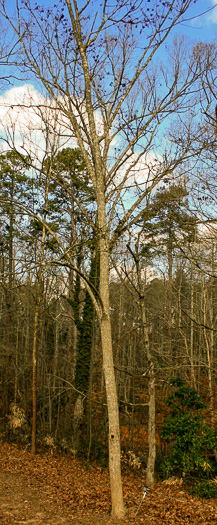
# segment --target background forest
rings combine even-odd
[[[53,450],[58,449],[89,459],[97,459],[107,465],[107,415],[99,327],[90,296],[85,290],[80,278],[59,256],[55,238],[43,231],[41,222],[17,211],[12,202],[16,195],[26,203],[32,200],[40,217],[48,214],[50,228],[61,233],[61,240],[70,246],[79,269],[86,274],[97,290],[99,266],[92,233],[78,207],[70,202],[70,193],[51,180],[48,192],[41,175],[29,174],[29,169],[14,150],[1,155],[1,193],[6,202],[1,209],[1,436],[27,444],[31,441],[33,380],[33,357],[37,345],[37,405],[36,410],[38,443]],[[167,411],[165,401],[170,388],[170,378],[180,376],[202,395],[208,406],[207,420],[216,426],[216,320],[217,294],[215,278],[216,261],[215,225],[209,222],[201,228],[201,222],[190,209],[187,185],[183,176],[166,183],[154,194],[136,226],[127,241],[119,243],[111,260],[110,295],[114,357],[121,425],[121,437],[123,461],[137,467],[146,464],[148,444],[147,435],[149,394],[148,389],[149,362],[143,346],[143,327],[139,298],[144,297],[147,329],[156,379],[157,453],[162,454],[163,443],[159,437]],[[79,150],[66,148],[56,155],[54,169],[63,174],[66,182],[75,194],[87,200],[94,216],[94,197],[85,180],[86,172]],[[48,200],[42,201],[44,193]]]

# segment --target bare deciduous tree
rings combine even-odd
[[[109,424],[109,458],[113,516],[119,518],[125,515],[121,481],[119,415],[113,360],[109,291],[109,259],[110,251],[124,230],[133,226],[143,210],[138,208],[149,192],[182,161],[192,155],[190,133],[186,127],[186,142],[182,141],[175,146],[167,145],[167,152],[163,154],[161,149],[166,127],[165,121],[175,112],[187,111],[192,105],[191,89],[201,73],[201,68],[195,55],[177,39],[170,57],[170,66],[153,64],[155,55],[160,62],[159,50],[171,32],[184,17],[193,0],[176,0],[154,3],[135,1],[133,5],[131,1],[117,2],[112,6],[105,0],[95,12],[95,3],[89,0],[82,6],[75,0],[66,0],[53,9],[31,4],[30,0],[17,5],[17,15],[11,19],[7,12],[5,2],[1,0],[1,16],[9,22],[19,43],[16,60],[21,70],[38,81],[47,92],[55,109],[59,110],[69,139],[75,138],[83,156],[90,180],[94,188],[97,207],[97,221],[96,232],[100,257],[100,277],[99,298],[92,292],[93,299],[98,303],[98,313],[100,322],[104,373],[107,397]]]

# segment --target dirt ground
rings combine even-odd
[[[39,487],[37,482],[35,488],[32,482],[27,482],[21,475],[9,473],[1,473],[0,480],[0,525],[69,525],[73,524],[80,525],[88,524],[103,525],[111,523],[109,515],[97,517],[96,515],[92,517],[89,515],[80,517],[79,515],[69,516],[68,510],[62,505],[58,507],[58,502],[46,497],[43,493],[43,487]]]
[[[19,475],[10,473],[1,473],[0,482],[0,523],[3,525],[8,524],[22,524],[43,525],[47,524],[58,525],[63,525],[67,523],[66,519],[58,514],[58,510],[53,502],[46,500],[43,495],[43,492],[29,484]]]
[[[43,493],[43,487],[38,486],[37,482],[35,488],[32,482],[28,482],[19,475],[15,474],[1,473],[0,482],[0,525],[78,525],[104,525],[112,523],[109,515],[102,516],[92,515],[89,512],[86,516],[74,513],[70,516],[70,512],[51,497],[47,498]]]
[[[4,443],[0,443],[0,525],[108,525],[113,523],[109,512],[103,512],[103,498],[105,507],[110,509],[108,502],[109,496],[108,472],[103,473],[102,469],[84,469],[80,463],[67,458],[54,457],[50,454],[38,454],[34,456],[17,446]],[[98,494],[94,492],[93,484],[100,484]],[[99,495],[103,495],[101,503]],[[99,505],[95,505],[98,498]],[[124,522],[129,523],[128,519]]]
[[[33,456],[20,447],[0,442],[0,525],[108,525],[113,523],[110,514],[111,508],[108,470],[91,465],[86,465],[67,456],[63,457],[59,455],[53,456],[48,453],[43,453]],[[217,525],[217,499],[205,500],[191,496],[180,483],[168,484],[158,483],[146,497],[136,517],[135,514],[141,500],[142,491],[145,477],[144,473],[137,475],[131,472],[125,472],[123,476],[124,498],[128,512],[126,518],[122,522],[118,521],[116,525],[141,525]]]

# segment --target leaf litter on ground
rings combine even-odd
[[[87,525],[106,525],[112,522],[110,515],[111,511],[111,505],[108,469],[102,468],[94,464],[87,464],[68,455],[61,455],[42,452],[38,453],[34,456],[28,450],[24,450],[19,446],[6,443],[0,443],[0,467],[1,479],[0,486],[1,490],[0,503],[0,525],[17,525],[21,524],[44,525]],[[141,501],[145,479],[145,472],[136,473],[130,470],[123,473],[123,482],[124,498],[127,509],[127,518],[120,523],[128,524],[132,523],[150,525],[205,525],[217,523],[217,499],[204,500],[198,497],[192,497],[180,483],[167,484],[160,482],[146,496],[135,518],[135,515]]]

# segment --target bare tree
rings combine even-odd
[[[39,252],[39,259],[37,262],[37,273],[35,291],[35,304],[34,313],[33,336],[32,363],[32,395],[33,399],[32,422],[32,435],[31,450],[34,455],[36,452],[36,431],[37,409],[37,349],[38,327],[41,292],[41,287],[44,269],[45,253],[45,247],[47,231],[45,224],[42,224],[42,228]],[[46,174],[46,178],[44,191],[43,214],[43,222],[46,223],[46,216],[48,212],[49,189],[51,176],[51,164],[49,164]],[[55,135],[53,135],[53,140],[50,145],[49,129],[48,132],[46,139],[48,150],[46,153],[51,154],[53,158],[56,152]],[[42,168],[43,166],[43,160],[42,162]]]
[[[153,354],[151,349],[148,325],[147,320],[145,298],[145,294],[146,280],[143,276],[142,266],[143,258],[141,255],[141,248],[144,241],[143,228],[140,228],[138,232],[131,238],[127,245],[131,258],[129,269],[128,270],[125,260],[119,268],[116,264],[115,266],[116,271],[123,285],[127,288],[137,304],[140,312],[140,318],[142,338],[142,344],[143,352],[146,357],[148,365],[148,389],[149,395],[148,430],[148,455],[146,477],[146,483],[149,488],[154,485],[155,464],[156,456],[156,431],[155,408],[155,384],[156,380],[155,375],[155,367]]]
[[[165,122],[176,112],[189,110],[192,104],[191,89],[201,74],[201,67],[198,63],[198,58],[177,38],[170,59],[171,67],[154,65],[154,56],[160,60],[159,50],[179,22],[183,19],[193,0],[176,0],[154,3],[135,1],[133,5],[129,0],[122,2],[117,1],[113,7],[105,0],[96,13],[95,4],[89,0],[81,8],[76,0],[66,0],[52,11],[27,0],[24,4],[17,4],[17,16],[13,19],[8,15],[4,0],[1,0],[1,16],[9,22],[19,43],[17,62],[24,74],[37,79],[46,90],[54,107],[61,113],[61,121],[65,123],[68,137],[76,139],[88,171],[89,178],[94,188],[97,206],[97,226],[93,225],[97,235],[100,258],[100,279],[99,296],[89,288],[96,305],[100,323],[103,358],[103,367],[106,387],[109,423],[109,458],[113,516],[119,518],[125,515],[121,480],[119,416],[113,360],[109,292],[109,255],[116,241],[125,229],[133,226],[142,212],[139,206],[150,191],[182,161],[192,155],[190,132],[186,127],[186,140],[167,148],[166,154],[162,154],[160,143],[164,142]]]

